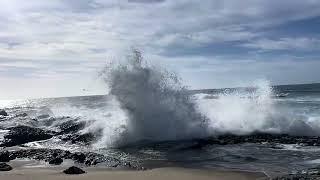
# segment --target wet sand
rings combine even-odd
[[[105,168],[99,167],[92,167],[80,168],[86,171],[86,174],[76,175],[67,175],[61,172],[72,164],[63,164],[59,166],[47,166],[42,163],[38,161],[32,160],[20,160],[22,159],[10,161],[8,164],[12,166],[14,170],[8,171],[4,171],[0,172],[0,180],[71,180],[109,180],[141,180],[145,179],[156,180],[222,180],[246,180],[263,179],[267,179],[264,173],[254,172],[234,171],[230,170],[198,169],[176,168],[160,168],[149,170],[142,171],[126,170],[113,170]]]
[[[150,170],[142,171],[116,170],[109,170],[98,168],[83,168],[86,172],[85,174],[77,175],[67,175],[61,172],[65,169],[61,167],[55,168],[31,168],[16,168],[11,171],[7,172],[0,172],[0,180],[41,180],[45,179],[50,180],[74,180],[72,179],[81,180],[105,180],[109,179],[116,180],[140,180],[144,179],[157,180],[220,180],[246,180],[263,179],[267,179],[263,173],[245,172],[234,171],[218,170],[201,170],[195,169],[173,168],[162,168]]]

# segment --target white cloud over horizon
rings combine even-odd
[[[130,47],[136,47],[143,51],[147,59],[151,59],[178,72],[191,88],[210,88],[244,85],[256,78],[266,78],[275,84],[310,82],[320,82],[317,72],[319,65],[320,35],[315,32],[308,32],[308,27],[301,28],[295,33],[290,32],[296,28],[286,29],[286,24],[298,22],[308,22],[320,17],[320,2],[315,0],[300,1],[296,0],[271,1],[257,0],[205,0],[201,1],[183,0],[170,1],[164,0],[59,0],[52,1],[32,0],[27,1],[19,0],[2,0],[0,4],[3,9],[0,13],[0,84],[6,84],[0,91],[0,98],[28,97],[40,95],[37,91],[44,93],[40,96],[58,96],[83,94],[81,90],[91,83],[108,58],[116,59],[126,53]],[[32,84],[32,90],[19,93],[17,84]],[[100,87],[93,90],[92,93],[101,93],[105,91]],[[279,29],[284,32],[278,34]],[[295,77],[294,72],[300,75]],[[42,84],[47,84],[45,89]]]

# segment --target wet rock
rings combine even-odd
[[[66,173],[64,174],[82,174],[86,173],[86,172],[79,168],[74,166],[70,167],[62,172]]]
[[[50,115],[46,114],[41,115],[37,116],[37,119],[43,119],[50,118]]]
[[[0,109],[0,116],[8,116],[7,112],[5,110],[1,109]]]
[[[8,171],[12,170],[12,167],[9,165],[5,163],[0,163],[0,171]]]
[[[250,143],[269,143],[272,147],[276,144],[298,144],[310,146],[316,146],[320,145],[320,137],[316,136],[291,136],[287,134],[278,134],[258,133],[252,133],[254,134],[246,135],[241,135],[243,136],[229,134],[223,135],[217,137],[212,139],[208,139],[207,142],[203,142],[201,143],[214,144],[218,144],[222,145],[229,144]]]
[[[9,162],[11,160],[10,157],[10,153],[7,151],[1,151],[0,154],[0,162]]]
[[[28,158],[38,160],[42,160],[49,161],[54,158],[58,157],[63,158],[65,158],[65,156],[62,156],[66,154],[64,150],[56,149],[21,149],[23,150],[14,151],[10,152],[10,155],[14,156],[17,158]]]
[[[16,117],[27,117],[29,115],[26,113],[20,113],[22,114],[17,114]]]
[[[86,154],[86,159],[84,163],[89,166],[98,164],[104,162],[108,162],[110,163],[106,166],[113,167],[117,166],[119,165],[119,161],[115,159],[110,159],[109,157],[109,159],[103,155],[95,153],[90,152]],[[110,162],[113,162],[111,165]]]
[[[46,131],[38,128],[35,128],[27,126],[15,126],[17,127],[9,128],[10,132],[4,136],[4,141],[0,146],[4,146],[8,147],[23,144],[29,142],[37,141],[42,140],[51,139],[49,138],[53,137],[53,132]]]
[[[319,180],[320,178],[320,167],[314,167],[316,168],[312,168],[305,170],[300,171],[286,175],[278,177],[273,178],[273,180]]]
[[[105,155],[92,152],[84,152],[86,153],[79,152],[71,153],[71,152],[59,149],[20,149],[22,150],[13,151],[9,151],[9,156],[12,156],[16,158],[26,158],[38,160],[42,160],[46,161],[50,163],[51,160],[59,158],[64,159],[71,159],[78,163],[84,164],[88,166],[99,164],[102,164],[107,167],[129,167],[128,164],[130,164],[130,168],[139,169],[140,169],[140,165],[136,164],[137,163],[129,162],[131,163],[120,161],[120,160],[110,156],[105,156]],[[54,164],[56,163],[51,162]],[[62,160],[57,160],[60,161]]]
[[[60,165],[63,161],[63,159],[58,157],[59,158],[54,158],[49,161],[49,164],[56,165]]]
[[[80,143],[86,145],[90,144],[101,137],[103,132],[102,133],[102,129],[100,129],[93,133],[90,133],[92,132],[82,134],[78,133],[65,134],[60,136],[60,139],[64,141],[70,141],[72,143]]]
[[[58,126],[61,131],[60,134],[74,133],[80,131],[78,130],[82,130],[85,126],[85,122],[84,121],[80,122],[76,120],[70,120],[68,121],[67,121],[59,125]]]
[[[91,133],[80,134],[76,133],[77,134],[66,134],[61,136],[60,139],[64,141],[69,141],[74,144],[75,143],[89,144],[98,138],[97,137],[95,134]]]
[[[71,156],[73,160],[79,163],[84,163],[86,159],[86,155],[83,153],[77,152],[75,153]]]

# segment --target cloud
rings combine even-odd
[[[274,50],[284,50],[305,51],[309,51],[320,50],[320,39],[314,38],[309,38],[302,37],[298,38],[280,38],[276,40],[270,39],[261,39],[255,40],[241,45],[244,47],[252,48],[257,49],[269,51]]]
[[[199,47],[226,42],[251,40],[261,35],[263,27],[320,15],[320,2],[311,0],[303,1],[255,1],[249,0],[241,1],[229,0],[225,1],[217,0],[206,0],[199,2],[189,0],[165,1],[153,1],[152,5],[149,5],[150,1],[112,1],[92,0],[43,2],[39,0],[33,0],[26,2],[15,0],[11,1],[5,0],[0,3],[4,7],[8,8],[7,12],[0,16],[4,20],[0,25],[8,27],[0,30],[0,42],[4,44],[0,50],[1,56],[13,58],[19,57],[27,57],[33,59],[53,58],[57,59],[72,58],[104,58],[112,51],[133,46],[141,47],[152,53],[167,53],[163,51],[174,51],[174,49]],[[251,47],[255,45],[249,43],[243,47]],[[266,41],[262,39],[257,42]]]
[[[57,0],[53,1],[33,0],[24,1],[20,0],[0,0],[1,10],[0,15],[0,72],[2,80],[19,77],[19,71],[29,78],[67,79],[80,75],[86,78],[104,64],[107,58],[122,56],[132,47],[136,47],[142,50],[148,57],[156,57],[156,62],[164,62],[169,66],[174,66],[177,71],[189,73],[182,73],[187,77],[197,82],[190,73],[199,74],[206,72],[222,73],[215,84],[224,84],[233,77],[223,73],[232,73],[239,70],[238,76],[248,80],[250,77],[247,72],[252,71],[247,68],[244,62],[249,61],[253,68],[260,63],[269,61],[270,55],[289,50],[297,52],[312,52],[318,59],[319,40],[317,35],[304,36],[303,29],[299,36],[277,34],[277,28],[300,21],[320,17],[320,1],[312,0],[268,0],[204,0],[200,1],[186,0],[86,0]],[[207,82],[195,83],[194,87],[199,87],[213,81],[211,77]],[[272,71],[281,78],[279,73],[282,69],[276,68],[278,72]],[[275,82],[279,82],[276,77],[272,76]],[[289,62],[279,58],[280,61],[285,63]],[[270,53],[264,56],[262,51]],[[307,61],[309,57],[305,57],[303,61]],[[190,67],[198,67],[191,70]],[[225,79],[220,78],[225,75]]]

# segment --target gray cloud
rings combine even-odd
[[[320,50],[320,39],[314,38],[298,37],[300,38],[280,38],[276,40],[270,39],[262,39],[254,40],[254,41],[243,44],[242,45],[242,46],[250,48],[254,48],[264,50],[270,51],[273,50],[286,50],[305,51],[309,51]]]
[[[24,72],[34,78],[38,76],[63,78],[64,74],[69,77],[73,74],[79,74],[83,71],[85,75],[92,73],[105,62],[106,58],[122,56],[131,47],[139,47],[148,57],[155,58],[157,62],[163,62],[167,65],[173,65],[177,71],[189,73],[183,73],[187,78],[191,77],[190,73],[198,74],[206,72],[222,73],[217,75],[226,77],[221,81],[217,79],[215,84],[229,82],[224,79],[234,79],[227,73],[239,72],[238,77],[249,80],[252,75],[253,70],[247,69],[243,59],[250,60],[251,68],[262,67],[260,60],[264,62],[270,61],[269,54],[288,50],[315,53],[319,48],[319,41],[318,36],[308,37],[302,35],[298,37],[280,36],[269,31],[283,25],[320,16],[320,1],[310,0],[285,0],[281,1],[275,0],[266,1],[262,0],[204,0],[200,1],[186,0],[167,1],[163,0],[60,0],[53,1],[33,0],[26,1],[17,0],[1,0],[0,4],[2,8],[0,15],[0,61],[1,69],[8,67],[16,70],[1,70],[2,79],[11,77],[13,72]],[[274,82],[280,82],[282,69],[272,70],[271,68],[267,70],[274,73],[273,77],[269,75]],[[278,61],[285,63],[298,64],[297,60],[293,62],[287,57]],[[270,67],[278,65],[274,60],[266,64]],[[190,83],[197,87],[201,87],[201,83]],[[308,79],[311,73],[306,72],[305,79]],[[293,77],[290,73],[286,73],[288,78]],[[189,66],[198,67],[190,70]],[[299,65],[303,65],[304,59]],[[306,62],[309,57],[305,57]]]

